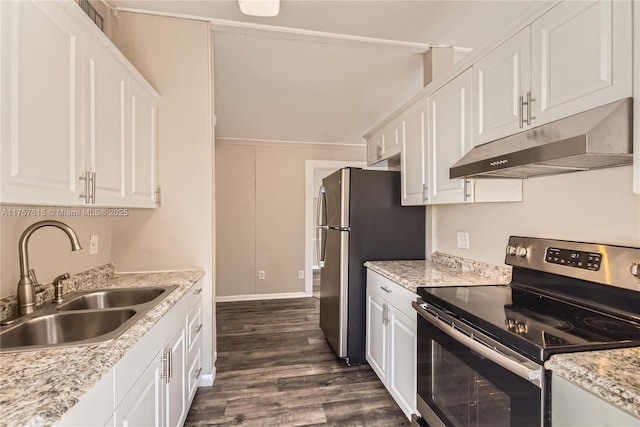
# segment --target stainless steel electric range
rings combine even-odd
[[[419,300],[413,304],[418,313],[417,407],[422,419],[414,417],[414,425],[445,426],[549,426],[551,422],[551,374],[542,365],[552,354],[625,347],[640,346],[640,248],[511,236],[506,251],[506,264],[513,266],[512,281],[509,285],[463,286],[440,288],[418,288]]]

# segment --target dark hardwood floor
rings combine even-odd
[[[348,367],[344,362],[336,358],[319,327],[319,302],[317,298],[217,303],[217,331],[218,355],[216,380],[213,387],[199,388],[185,424],[186,426],[408,426],[409,422],[368,365]]]

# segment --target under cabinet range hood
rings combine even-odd
[[[470,177],[479,178],[524,178],[611,167],[629,165],[633,163],[632,148],[632,102],[632,98],[627,98],[609,104],[540,126],[526,131],[475,147],[450,168],[450,178]]]

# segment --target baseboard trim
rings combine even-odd
[[[214,368],[211,374],[205,374],[201,375],[201,376],[198,383],[198,387],[209,387],[213,385],[215,378],[216,371],[215,368]]]
[[[216,302],[249,301],[271,299],[288,299],[295,298],[312,297],[312,295],[305,292],[293,292],[289,293],[279,293],[257,294],[240,295],[232,296],[216,296]]]

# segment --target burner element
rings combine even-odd
[[[633,335],[640,335],[640,327],[636,325],[622,321],[614,319],[595,317],[588,317],[583,320],[586,325],[590,326],[599,330],[616,333],[619,333]]]

